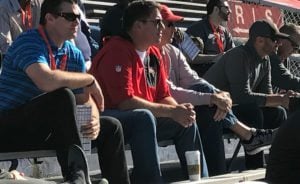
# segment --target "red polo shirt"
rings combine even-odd
[[[118,105],[123,101],[131,98],[135,96],[145,99],[152,102],[158,102],[164,98],[170,96],[169,88],[166,82],[166,76],[162,60],[162,58],[158,49],[154,47],[149,47],[147,54],[150,61],[149,68],[145,69],[144,65],[141,60],[136,51],[133,44],[129,41],[116,35],[115,37],[110,38],[103,48],[98,53],[93,60],[91,70],[91,74],[93,74],[101,86],[105,100],[105,104],[106,108],[118,108]],[[156,77],[149,77],[156,79],[149,83],[149,79],[148,74]],[[157,67],[150,68],[155,65]],[[146,69],[149,73],[145,72]]]

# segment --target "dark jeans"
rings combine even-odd
[[[125,155],[124,146],[124,140],[122,127],[120,123],[117,119],[110,117],[106,117],[102,116],[100,120],[101,127],[99,136],[96,140],[92,141],[92,146],[96,146],[98,151],[99,164],[101,169],[102,176],[108,180],[110,184],[126,184],[130,183]]]
[[[251,127],[257,128],[272,129],[277,128],[287,119],[287,115],[285,109],[282,107],[259,107],[255,104],[244,104],[246,105],[242,105],[234,106],[233,109],[234,114],[238,117],[240,121]],[[254,169],[264,167],[265,163],[264,156],[264,154],[265,153],[261,152],[255,155],[251,155],[245,154],[245,164],[247,169]]]
[[[272,144],[266,171],[266,178],[270,183],[275,184],[281,184],[285,183],[292,184],[298,184],[300,180],[300,132],[299,134],[300,126],[299,122],[300,118],[300,111],[298,110],[288,115],[290,116],[285,123],[281,125]]]
[[[63,175],[66,176],[68,172],[67,159],[68,147],[73,144],[81,145],[75,121],[75,98],[71,90],[64,88],[38,96],[29,102],[15,109],[4,112],[1,112],[0,119],[0,140],[7,140],[5,141],[1,141],[0,146],[0,152],[23,151],[46,149],[55,149],[57,152],[57,157],[61,167]]]
[[[181,163],[183,174],[186,179],[188,178],[185,155],[185,151],[198,150],[203,154],[201,143],[196,124],[188,128],[184,128],[176,122],[169,118],[155,118],[151,112],[145,109],[137,109],[133,110],[124,111],[116,110],[105,110],[103,114],[115,117],[121,122],[124,131],[125,143],[130,143],[134,167],[133,172],[133,183],[141,184],[148,183],[163,183],[161,176],[159,161],[157,150],[157,141],[168,140],[173,140],[176,148],[177,153]],[[201,161],[202,169],[202,176],[208,176],[206,165],[206,161],[201,153],[202,157]]]
[[[227,114],[225,118],[219,122],[214,121],[213,117],[216,111],[216,106],[210,107],[206,105],[196,106],[195,108],[197,120],[197,124],[199,128],[200,133],[203,147],[207,163],[208,169],[210,176],[212,176],[226,173],[226,161],[224,148],[223,133],[224,128],[229,128],[233,125],[238,121],[232,111]],[[192,86],[190,89],[200,92],[207,93],[215,93],[216,91],[215,87],[208,83],[200,83]]]

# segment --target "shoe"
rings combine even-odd
[[[98,184],[109,184],[109,182],[104,178],[102,178]]]
[[[242,143],[244,147],[245,152],[249,155],[254,155],[264,150],[269,149],[277,131],[277,129],[272,130],[270,129],[265,129],[267,130],[261,129],[256,129],[258,130],[252,129],[251,131],[253,132],[252,135],[251,139],[248,141],[242,141]]]
[[[70,181],[79,180],[83,180],[84,183],[88,184],[92,184],[89,174],[88,167],[89,169],[88,165],[84,152],[81,147],[80,147],[76,145],[73,145],[69,148],[68,159],[69,175],[70,175],[68,179]]]

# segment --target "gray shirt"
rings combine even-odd
[[[277,87],[281,89],[288,90],[300,90],[300,78],[292,74],[289,69],[285,67],[278,56],[274,53],[271,55],[270,56],[271,66],[272,84]]]
[[[221,90],[230,92],[234,104],[245,104],[254,103],[260,106],[264,106],[266,101],[266,94],[272,94],[271,77],[271,69],[269,57],[261,58],[258,54],[253,46],[249,41],[245,44],[232,49],[224,54],[217,63],[212,66],[207,72],[204,76],[206,80]]]
[[[21,33],[27,29],[22,25],[21,15],[21,10],[20,12],[21,7],[18,0],[0,0],[0,51],[5,54],[8,48],[11,44],[16,38]],[[36,28],[39,24],[40,14],[40,10],[43,0],[31,0],[32,22],[32,28]]]
[[[164,63],[167,76],[168,74],[168,83],[170,87],[170,91],[172,96],[180,103],[191,103],[194,105],[206,105],[210,104],[210,99],[211,93],[204,93],[188,89],[192,86],[198,84],[203,84],[208,82],[198,76],[195,71],[192,70],[187,62],[185,57],[179,49],[170,44],[166,44],[168,45],[163,46],[161,52],[164,59]]]
[[[219,54],[220,52],[217,44],[215,40],[215,36],[212,29],[208,19],[206,18],[205,18],[189,27],[188,28],[186,32],[190,35],[191,35],[195,37],[199,37],[203,40],[204,46],[203,54]],[[226,28],[220,25],[220,27],[219,25],[221,39],[223,43],[224,49],[224,51],[226,51],[234,47],[235,47],[231,34],[228,32]]]

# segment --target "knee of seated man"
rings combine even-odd
[[[107,116],[101,116],[100,119],[100,123],[101,127],[106,128],[104,129],[109,129],[111,133],[112,132],[122,132],[122,126],[119,120],[113,117]]]
[[[75,98],[74,94],[71,89],[64,87],[62,88],[60,88],[54,91],[56,93],[58,93],[62,95],[62,98],[68,96],[74,97]]]
[[[154,129],[155,131],[156,127],[156,119],[152,112],[150,110],[144,109],[137,109],[133,111],[136,121],[135,126],[140,129],[142,130],[145,129],[145,130]]]
[[[213,93],[215,93],[215,89],[211,84],[204,82],[202,83],[196,84],[190,87],[190,89],[191,89],[198,92]]]

